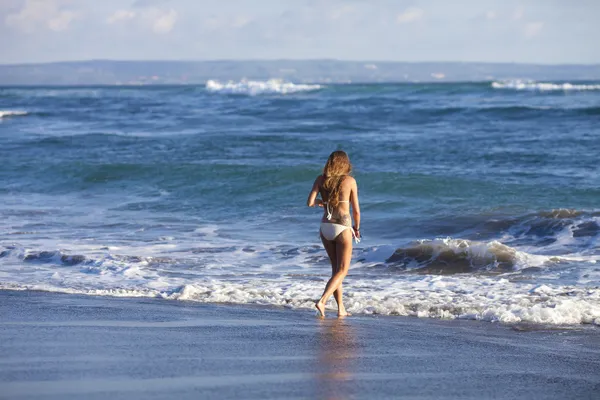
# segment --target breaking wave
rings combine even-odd
[[[313,91],[321,89],[322,85],[312,84],[296,84],[275,79],[264,81],[260,81],[244,80],[237,82],[230,81],[225,84],[215,80],[208,80],[205,87],[207,91],[215,93],[232,94],[258,95],[263,94],[289,94],[301,92]]]
[[[353,314],[375,314],[447,319],[465,319],[507,323],[535,323],[553,325],[600,324],[600,289],[513,282],[506,279],[477,278],[472,276],[443,277],[439,276],[415,276],[414,279],[403,280],[385,279],[349,279],[345,284],[347,289],[346,308]],[[83,284],[64,286],[58,277],[47,283],[27,284],[0,282],[0,290],[34,290],[75,294],[118,297],[148,297],[205,303],[275,306],[314,311],[314,301],[320,296],[324,282],[313,282],[297,280],[285,282],[263,279],[255,279],[237,282],[214,279],[208,280],[204,279],[167,287],[139,285],[139,273],[128,276],[128,284],[105,288],[90,287]],[[328,309],[332,310],[333,302]]]
[[[386,261],[388,265],[405,270],[416,270],[422,273],[447,275],[447,274],[481,272],[485,271],[504,272],[511,271],[519,267],[519,264],[531,266],[547,261],[519,251],[497,241],[485,242],[479,242],[460,239],[445,238],[432,240],[420,240],[406,247],[399,248]]]
[[[346,282],[346,306],[354,314],[377,314],[449,319],[469,319],[507,323],[535,323],[560,325],[589,324],[600,325],[600,255],[597,244],[600,233],[600,213],[596,211],[557,209],[479,223],[472,231],[478,235],[416,240],[400,247],[389,245],[355,248],[355,259]],[[70,249],[54,247],[7,245],[0,249],[0,290],[33,290],[101,296],[150,297],[206,303],[245,304],[283,307],[302,310],[314,310],[314,301],[320,296],[329,276],[329,264],[322,247],[315,244],[302,246],[270,242],[250,245],[246,242],[220,239],[213,242],[168,247],[164,252],[159,244],[140,247],[107,247],[67,245]],[[486,228],[492,233],[486,240],[483,232]]]
[[[15,110],[0,110],[0,119],[5,117],[18,116],[23,116],[29,114],[25,111]]]
[[[507,80],[505,81],[496,81],[491,83],[492,88],[497,89],[529,90],[534,91],[579,91],[600,90],[600,84],[576,84],[565,82],[567,83],[540,82],[525,80]]]
[[[543,211],[512,218],[490,219],[476,228],[480,234],[490,237],[503,236],[503,243],[512,246],[535,246],[536,253],[549,254],[564,254],[588,252],[594,252],[600,240],[600,213],[596,211],[593,212],[569,209],[556,209],[548,211]]]
[[[391,249],[382,249],[387,259],[382,262],[359,262],[354,264],[346,282],[346,307],[354,314],[375,314],[450,319],[468,319],[507,323],[535,323],[560,325],[587,324],[600,325],[600,288],[592,282],[570,285],[562,281],[540,278],[560,263],[560,257],[532,255],[496,241],[482,242],[448,238],[431,240],[421,240],[398,249],[390,256]],[[294,270],[288,269],[280,273],[270,265],[257,265],[250,269],[214,265],[213,273],[197,262],[207,258],[222,263],[228,253],[243,265],[245,259],[253,259],[265,251],[238,252],[232,247],[213,249],[184,258],[154,257],[80,252],[72,254],[63,250],[49,251],[33,251],[23,248],[11,247],[1,251],[0,290],[31,290],[113,297],[146,297],[206,303],[273,306],[312,311],[329,276],[315,248],[275,248],[266,257],[274,265],[298,265]],[[520,273],[537,265],[541,275],[534,279],[529,279]],[[377,249],[365,249],[362,254],[375,260]],[[570,213],[565,211],[552,214],[560,219]],[[393,273],[395,269],[406,272],[400,276]],[[587,262],[595,266],[595,260],[589,258]]]

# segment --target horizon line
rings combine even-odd
[[[98,58],[96,59],[62,60],[56,61],[34,62],[10,63],[0,63],[0,67],[10,67],[61,64],[76,63],[106,62],[125,63],[207,63],[230,62],[238,63],[249,62],[332,62],[373,64],[377,63],[384,64],[476,64],[499,65],[517,65],[540,66],[551,67],[568,66],[591,67],[600,67],[600,63],[542,63],[528,62],[506,61],[403,61],[381,60],[353,60],[329,58],[308,58],[304,59],[282,58],[246,59],[229,59],[225,58],[221,59],[217,58],[213,59],[168,59],[164,60],[156,59],[120,59]]]

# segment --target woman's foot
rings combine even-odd
[[[345,309],[341,310],[338,310],[338,318],[343,318],[349,316],[351,316],[350,312],[349,314]]]
[[[324,318],[325,316],[325,308],[324,304],[319,301],[320,302],[315,303],[315,306],[319,312],[319,317]]]

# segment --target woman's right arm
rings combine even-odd
[[[321,183],[321,176],[318,176],[316,179],[310,192],[307,199],[307,206],[310,207],[319,206],[323,207],[323,204],[321,200],[316,198],[319,192],[319,190]]]
[[[357,184],[355,179],[353,179],[352,184],[350,196],[350,201],[352,208],[352,215],[354,222],[353,228],[357,237],[360,237],[360,226],[361,218],[359,202],[358,197],[358,191]]]

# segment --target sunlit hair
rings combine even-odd
[[[340,186],[343,178],[352,173],[352,167],[348,155],[343,151],[334,151],[329,157],[323,170],[324,179],[323,188],[328,193],[328,203],[333,207],[337,207],[339,203]]]

